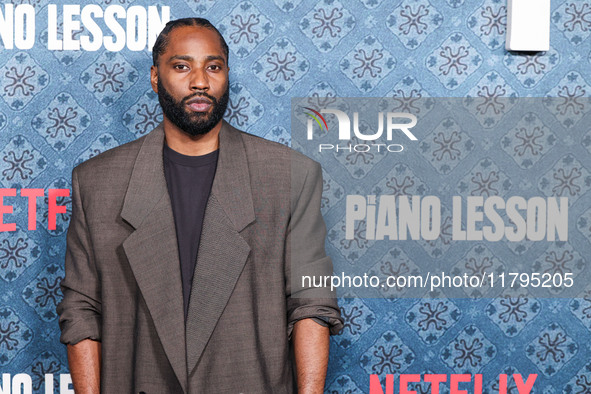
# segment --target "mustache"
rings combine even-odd
[[[204,97],[208,99],[215,105],[217,105],[218,101],[215,97],[210,95],[205,92],[198,92],[185,97],[181,100],[181,104],[185,104],[189,101],[197,97]]]

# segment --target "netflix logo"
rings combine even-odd
[[[37,230],[37,226],[38,208],[40,208],[38,204],[39,198],[46,202],[42,208],[47,212],[47,222],[48,230],[56,230],[57,215],[66,214],[67,210],[66,205],[61,205],[60,201],[64,198],[70,196],[70,189],[49,189],[47,190],[35,188],[23,188],[17,191],[17,188],[0,188],[0,232],[16,231],[16,224],[13,217],[14,211],[14,205],[9,203],[10,197],[14,197],[27,199],[27,230]]]
[[[410,388],[412,384],[427,383],[430,389],[427,393],[436,394],[447,391],[451,394],[483,394],[483,378],[482,374],[450,374],[449,376],[445,374],[400,374],[397,386],[395,383],[394,375],[390,374],[386,375],[385,386],[382,386],[379,375],[374,374],[370,376],[370,381],[369,394],[418,394],[418,391]],[[526,379],[520,374],[501,374],[498,378],[498,394],[514,393],[521,394],[530,394],[537,378],[537,374],[529,374]],[[445,385],[448,390],[442,390]]]

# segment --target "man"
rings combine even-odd
[[[228,100],[228,48],[221,34],[205,19],[190,18],[169,22],[154,43],[151,83],[163,109],[164,122],[146,136],[90,159],[73,170],[73,214],[67,237],[66,274],[61,286],[65,297],[58,307],[63,343],[67,344],[70,369],[76,393],[139,393],[287,393],[293,391],[292,356],[295,366],[298,393],[322,393],[328,358],[328,334],[338,332],[343,325],[335,300],[323,289],[296,289],[294,277],[305,272],[330,275],[332,268],[324,251],[325,225],[320,215],[321,173],[319,165],[281,145],[236,130],[222,119]]]

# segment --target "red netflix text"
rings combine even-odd
[[[423,382],[430,383],[430,394],[438,394],[442,392],[441,387],[448,384],[450,394],[482,394],[483,390],[483,378],[482,374],[450,374],[449,376],[445,374],[425,374],[421,376],[420,374],[401,374],[399,378],[398,391],[395,393],[404,394],[417,394],[417,390],[413,390],[408,386],[413,383],[417,384]],[[517,389],[517,394],[530,394],[538,374],[530,374],[525,382],[521,374],[512,374],[514,375],[500,374],[498,380],[498,394],[507,394],[510,380],[512,379]],[[395,394],[394,375],[390,374],[386,375],[385,386],[383,388],[378,375],[374,374],[370,376],[370,394]]]
[[[58,205],[58,197],[70,197],[70,189],[47,189],[47,219],[48,230],[56,230],[57,214],[66,214],[67,208],[63,205]],[[11,222],[10,215],[13,214],[13,205],[5,205],[4,197],[17,197],[17,189],[13,188],[0,188],[0,232],[16,231],[16,223]],[[28,199],[28,230],[37,230],[37,199],[42,198],[46,196],[44,189],[30,188],[20,189],[19,197],[24,197]]]

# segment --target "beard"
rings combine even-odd
[[[164,87],[161,82],[161,78],[158,78],[157,87],[158,85],[158,99],[164,114],[174,125],[187,134],[191,136],[205,135],[209,132],[222,120],[228,104],[229,98],[229,81],[223,95],[218,99],[204,92],[192,94],[177,102]],[[189,112],[186,108],[186,102],[198,96],[208,98],[212,103],[212,108],[211,112]]]

